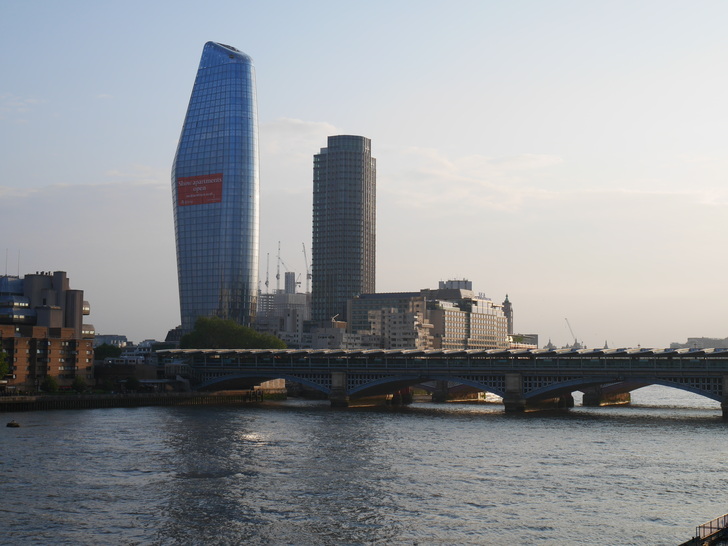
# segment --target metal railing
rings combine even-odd
[[[460,356],[416,357],[387,355],[382,357],[363,357],[359,356],[307,354],[287,355],[223,354],[213,352],[203,353],[183,355],[182,360],[192,368],[207,367],[297,369],[317,368],[351,370],[355,369],[384,370],[398,369],[431,370],[435,369],[496,371],[501,370],[528,371],[565,371],[594,372],[604,371],[701,372],[720,374],[728,372],[728,358],[709,359],[611,358],[594,359],[578,358],[543,359],[539,358],[497,358]]]
[[[725,514],[697,527],[696,528],[696,537],[700,539],[704,539],[728,527],[728,514]]]

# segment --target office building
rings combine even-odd
[[[476,294],[472,289],[472,281],[465,280],[456,280],[440,281],[438,289],[432,290],[427,289],[420,291],[428,300],[427,316],[433,327],[434,347],[442,349],[503,349],[508,347],[507,318],[501,305],[496,304],[482,293]]]
[[[93,348],[94,326],[83,323],[83,317],[90,314],[89,304],[84,299],[83,291],[70,288],[69,279],[64,271],[31,273],[22,278],[15,276],[0,276],[0,349],[5,352],[10,368],[8,376],[0,378],[0,390],[11,392],[35,392],[47,376],[55,378],[61,387],[69,387],[77,377],[90,386],[93,380]]]
[[[439,289],[424,289],[419,292],[364,294],[350,300],[347,315],[349,333],[361,336],[362,342],[366,341],[368,348],[374,341],[378,348],[405,349],[498,349],[508,348],[507,319],[502,306],[494,303],[482,294],[476,294],[472,289],[472,282],[467,280],[450,280],[439,284]]]
[[[362,136],[341,135],[328,137],[327,146],[314,156],[313,196],[312,267],[312,319],[320,323],[345,318],[347,300],[364,293],[373,293],[375,289],[376,215],[376,160],[371,156],[371,140]]]
[[[310,294],[297,292],[298,283],[294,272],[285,272],[285,289],[276,289],[275,293],[259,293],[258,312],[255,325],[257,331],[271,334],[283,340],[289,348],[299,348],[303,345],[304,333],[304,324],[310,321]]]
[[[258,143],[255,75],[251,58],[233,47],[209,41],[204,47],[172,169],[172,184],[182,331],[190,331],[199,316],[215,316],[249,326],[255,317],[258,271],[259,219]]]

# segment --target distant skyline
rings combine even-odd
[[[252,57],[256,67],[259,111],[261,218],[259,278],[263,289],[267,253],[273,289],[278,240],[285,264],[305,275],[301,242],[310,250],[313,156],[330,135],[355,134],[371,138],[377,172],[377,291],[416,291],[450,278],[470,278],[474,289],[501,303],[507,293],[513,305],[515,332],[536,333],[559,346],[572,341],[566,317],[578,339],[590,346],[664,346],[693,337],[726,337],[727,268],[728,204],[728,105],[725,100],[728,4],[720,1],[512,2],[369,2],[361,5],[330,2],[212,2],[203,9],[191,2],[9,1],[0,8],[0,70],[0,247],[7,255],[3,273],[65,270],[92,306],[88,319],[100,333],[159,339],[180,323],[169,173],[203,44],[209,40],[231,44]]]

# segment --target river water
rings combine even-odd
[[[633,407],[587,408],[504,416],[501,405],[417,404],[403,408],[367,408],[331,409],[326,402],[271,402],[259,407],[151,407],[0,414],[0,516],[1,544],[493,544],[677,545],[693,536],[695,526],[727,512],[728,468],[728,423],[722,421],[719,404],[671,390],[650,386],[633,394]],[[3,426],[11,418],[21,423],[20,429]]]

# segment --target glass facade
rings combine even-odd
[[[172,187],[182,329],[190,330],[198,316],[216,316],[249,326],[254,319],[256,306],[259,246],[259,200],[258,137],[255,74],[251,58],[233,47],[208,41],[204,47],[172,169]]]
[[[361,293],[375,293],[376,214],[376,161],[371,155],[371,139],[359,136],[341,135],[329,137],[327,147],[321,149],[321,153],[314,156],[313,198],[312,269],[312,318],[317,321],[328,321],[338,314],[338,320],[345,320],[347,301]]]

